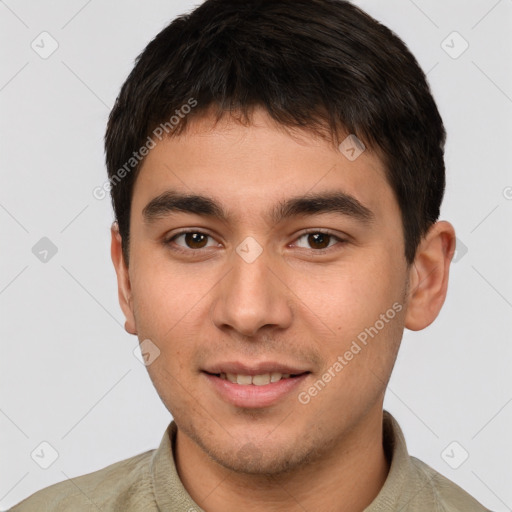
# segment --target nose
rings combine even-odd
[[[278,263],[264,250],[254,261],[247,260],[234,251],[232,255],[233,262],[231,269],[219,284],[211,313],[214,324],[221,330],[231,329],[247,337],[254,337],[263,326],[268,329],[273,328],[283,329],[289,326],[292,320],[292,313],[290,305],[293,294],[287,287]]]

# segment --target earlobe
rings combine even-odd
[[[113,222],[111,229],[111,257],[116,272],[118,285],[118,297],[121,308],[126,318],[125,325],[125,329],[128,333],[137,335],[133,310],[132,292],[128,268],[124,259],[122,248],[122,240],[117,222]]]
[[[441,221],[436,223],[430,228],[417,249],[415,260],[411,266],[409,278],[410,286],[407,301],[407,311],[405,321],[405,327],[414,331],[423,329],[430,325],[438,315],[446,298],[449,274],[449,267],[455,251],[455,232],[453,227],[449,222]]]

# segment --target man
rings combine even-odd
[[[350,3],[338,0],[207,0],[190,14],[177,18],[147,46],[121,90],[109,120],[105,141],[109,185],[116,217],[112,230],[112,254],[127,331],[138,336],[152,382],[174,419],[158,448],[95,472],[39,491],[12,510],[235,511],[482,511],[486,509],[459,487],[408,453],[400,427],[382,405],[404,329],[421,330],[434,322],[445,300],[451,259],[456,248],[453,225],[438,219],[445,186],[443,153],[446,132],[423,73],[401,39]]]

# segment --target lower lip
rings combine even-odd
[[[254,408],[268,407],[288,395],[299,386],[306,378],[309,374],[302,374],[296,377],[281,379],[280,381],[259,386],[251,384],[247,385],[240,385],[221,378],[217,376],[203,372],[210,383],[224,400],[237,407]]]

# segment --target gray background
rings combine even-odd
[[[109,110],[136,57],[153,36],[176,15],[193,7],[193,1],[58,0],[37,2],[0,0],[1,64],[0,68],[1,144],[0,227],[3,242],[0,257],[1,358],[0,363],[0,508],[5,509],[37,490],[58,481],[84,474],[157,446],[171,417],[157,397],[144,367],[134,355],[137,339],[124,332],[114,273],[109,254],[109,227],[113,219],[109,199],[95,200],[91,191],[105,182],[102,139]],[[459,241],[446,303],[437,321],[422,332],[405,332],[403,343],[384,404],[402,424],[410,452],[463,487],[494,511],[511,510],[512,346],[510,339],[512,308],[511,245],[512,185],[510,143],[512,132],[512,0],[449,1],[405,0],[366,0],[355,2],[394,31],[406,42],[426,72],[448,132],[446,155],[447,189],[441,217],[454,223]]]

